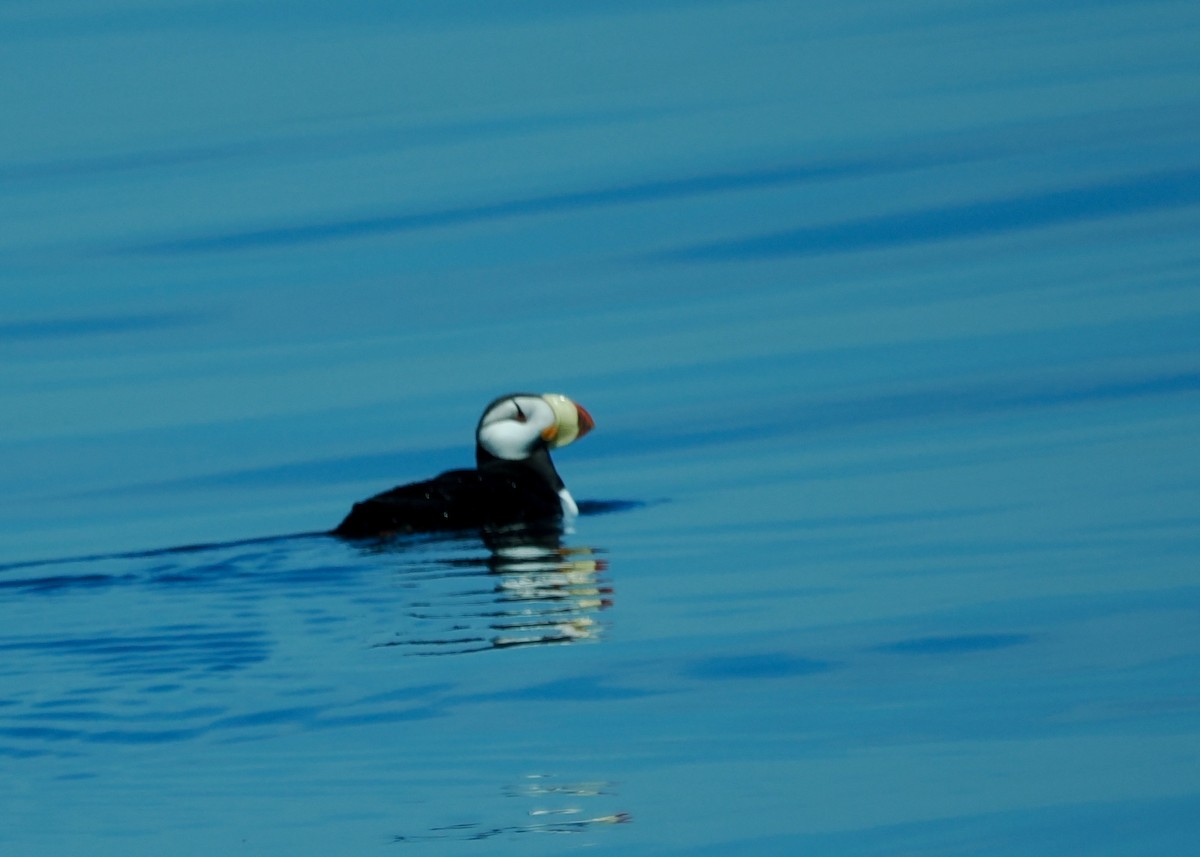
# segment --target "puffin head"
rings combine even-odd
[[[522,461],[528,459],[540,450],[556,449],[567,445],[587,434],[594,426],[594,420],[584,408],[562,394],[542,394],[516,393],[500,397],[488,405],[480,420],[476,434],[478,448],[493,458],[509,461]]]

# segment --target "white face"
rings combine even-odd
[[[557,429],[557,417],[554,410],[546,400],[539,396],[516,395],[500,401],[485,413],[478,429],[477,440],[486,451],[497,458],[516,461],[526,459],[538,444],[552,438]]]

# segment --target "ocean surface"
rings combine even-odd
[[[704,2],[98,0],[0,4],[0,853],[17,857],[188,855],[1048,855],[1186,855],[1200,831],[1200,4],[1167,2]],[[595,415],[596,431],[555,458],[584,514],[562,534],[497,543],[472,532],[352,544],[324,535],[359,498],[471,462],[474,424],[488,400],[513,390],[568,393]]]

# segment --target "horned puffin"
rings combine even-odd
[[[402,533],[503,527],[507,525],[570,520],[578,514],[577,506],[552,463],[549,451],[568,445],[591,431],[595,423],[589,412],[563,394],[512,393],[498,398],[486,406],[476,429],[476,469],[450,470],[429,480],[402,485],[357,503],[331,534],[350,539],[370,538]]]

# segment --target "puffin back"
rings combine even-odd
[[[429,480],[400,486],[355,504],[350,512],[334,531],[334,535],[350,538],[368,538],[404,533],[486,528],[516,523],[559,519],[562,513],[560,498],[542,476],[519,463],[491,462],[479,469],[449,471]]]

